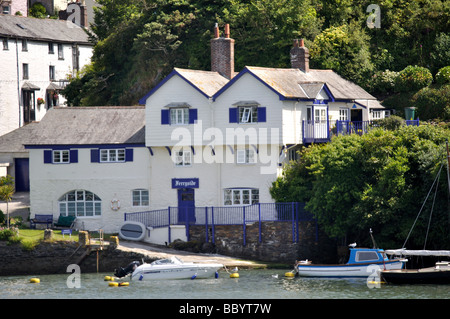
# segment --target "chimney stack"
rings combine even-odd
[[[234,39],[230,39],[230,29],[229,24],[226,24],[225,27],[224,37],[220,37],[219,27],[216,22],[214,29],[214,37],[211,41],[211,71],[218,72],[223,76],[229,79],[233,78],[234,72]]]
[[[309,50],[304,45],[304,39],[295,39],[293,44],[293,48],[290,51],[291,63],[291,67],[294,68],[298,68],[305,72],[309,72]]]

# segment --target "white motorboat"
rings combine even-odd
[[[145,263],[141,265],[137,262],[133,262],[125,268],[120,268],[115,274],[118,278],[131,274],[131,280],[134,281],[161,280],[168,279],[184,279],[207,278],[213,278],[218,276],[218,270],[224,267],[222,264],[210,263],[187,263],[182,261],[178,258],[174,256],[170,258],[157,260],[149,264]]]

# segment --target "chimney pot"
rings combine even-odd
[[[229,24],[226,24],[225,27],[225,38],[230,38],[230,28]]]
[[[214,36],[215,38],[219,38],[219,30],[218,23],[216,23],[214,27]]]
[[[300,47],[304,47],[304,39],[300,39]]]

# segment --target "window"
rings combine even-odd
[[[2,6],[2,14],[10,14],[10,6],[6,5],[7,6]]]
[[[259,189],[248,189],[233,188],[229,189],[224,189],[224,205],[246,205],[255,204],[259,203]]]
[[[369,261],[377,261],[379,258],[376,252],[374,251],[358,251],[355,260],[360,262]]]
[[[239,123],[257,123],[258,121],[258,110],[257,106],[252,106],[250,107],[239,107]]]
[[[48,45],[48,50],[49,48],[48,53],[50,54],[54,54],[54,44],[53,42],[49,42]]]
[[[88,217],[101,216],[101,200],[98,196],[91,192],[83,190],[76,190],[67,193],[61,197],[60,197],[58,202],[60,215],[65,216]]]
[[[372,118],[373,120],[377,120],[382,118],[382,111],[374,111],[376,110],[372,111]]]
[[[125,149],[101,149],[100,152],[100,162],[125,162]]]
[[[22,51],[28,51],[28,40],[26,39],[22,39]]]
[[[236,155],[237,163],[240,164],[248,164],[255,163],[255,154],[254,150],[250,149],[245,149],[243,150],[238,150],[236,151]]]
[[[3,50],[7,50],[9,49],[8,44],[8,40],[7,38],[3,38],[2,40],[3,44]]]
[[[55,66],[49,66],[49,80],[51,81],[55,80]]]
[[[23,62],[22,69],[23,79],[26,80],[24,79],[29,79],[29,69],[28,64],[24,63]]]
[[[256,104],[252,105],[243,106],[233,107],[229,108],[229,123],[237,123],[241,124],[254,123],[261,123],[266,122],[266,107],[262,107]]]
[[[70,154],[69,150],[54,150],[53,153],[53,163],[70,163]]]
[[[339,120],[342,121],[348,121],[348,109],[339,109]]]
[[[149,194],[148,190],[142,189],[137,189],[132,191],[132,198],[133,206],[148,206],[149,204]]]
[[[64,60],[63,45],[64,44],[58,44],[58,59],[60,60]]]
[[[187,108],[174,108],[170,109],[170,123],[176,125],[185,124],[189,124],[189,109]]]
[[[191,150],[180,150],[174,152],[174,161],[176,166],[191,166]]]

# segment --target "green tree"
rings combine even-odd
[[[0,180],[0,200],[5,201],[7,205],[7,218],[6,216],[7,224],[8,229],[9,227],[9,219],[10,221],[9,214],[9,203],[12,199],[13,194],[15,193],[15,189],[13,179],[10,175],[5,177],[1,177]]]
[[[300,201],[306,203],[306,208],[316,216],[321,227],[329,236],[353,238],[358,241],[367,234],[367,229],[372,228],[377,234],[377,242],[386,247],[401,247],[433,182],[440,165],[445,162],[445,141],[450,136],[450,132],[441,127],[425,126],[417,127],[403,126],[395,130],[374,129],[362,136],[355,135],[335,137],[331,143],[309,147],[302,151],[299,162],[290,164],[284,171],[283,175],[274,182],[270,192],[276,201]],[[437,195],[428,247],[438,249],[448,248],[450,240],[448,217],[448,187],[446,178],[442,177]],[[423,247],[431,202],[427,202],[426,208],[429,212],[420,218],[408,247]]]

